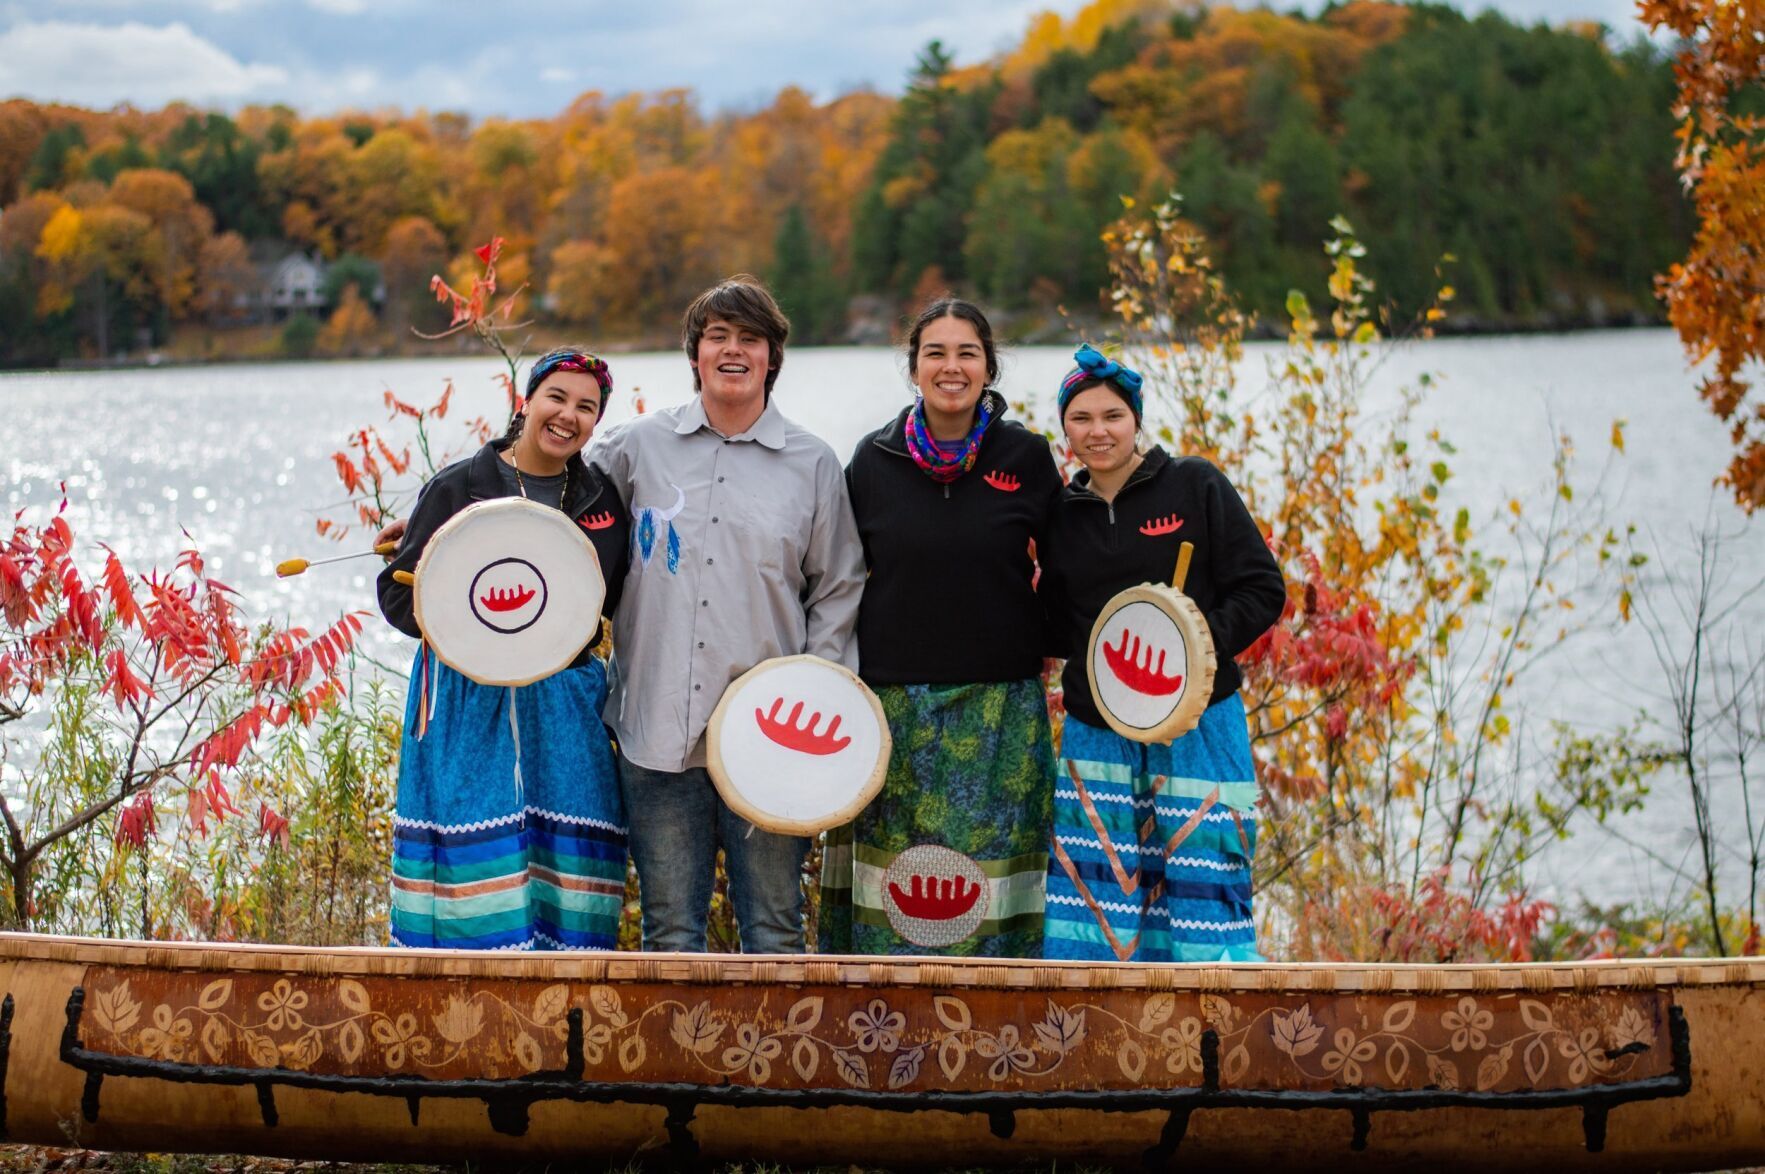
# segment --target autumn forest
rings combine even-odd
[[[1443,283],[1457,288],[1453,319],[1460,329],[1618,323],[1659,318],[1651,280],[1686,250],[1693,222],[1673,169],[1674,81],[1668,52],[1590,27],[1522,27],[1497,14],[1357,0],[1309,16],[1144,0],[1098,0],[1072,18],[1040,17],[1013,51],[981,64],[958,63],[935,41],[910,63],[901,97],[857,92],[823,103],[787,87],[765,109],[708,113],[687,90],[617,96],[587,92],[550,120],[474,120],[457,113],[383,111],[316,116],[281,107],[92,111],[16,100],[0,103],[0,365],[47,365],[169,350],[183,357],[368,353],[409,346],[447,320],[427,290],[430,273],[469,273],[475,244],[503,236],[502,286],[527,288],[518,311],[546,329],[604,341],[666,342],[678,309],[709,279],[746,270],[772,281],[804,342],[885,341],[906,302],[948,288],[977,295],[1023,337],[1068,316],[1097,320],[1110,274],[1102,234],[1124,209],[1178,191],[1247,309],[1274,316],[1294,288],[1320,297],[1327,275],[1317,248],[1338,213],[1356,226],[1379,294],[1399,318],[1422,310]]]

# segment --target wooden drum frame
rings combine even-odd
[[[740,816],[761,829],[782,834],[809,836],[849,822],[878,794],[886,775],[892,744],[881,702],[851,670],[819,657],[803,654],[765,660],[730,683],[714,711],[707,730],[707,768],[723,800]],[[849,687],[858,694],[837,705],[823,692],[800,688],[787,692],[750,688],[783,669],[791,676],[804,677],[801,667],[836,677],[820,686]],[[830,785],[847,787],[843,802],[831,806],[820,790]],[[769,787],[786,793],[770,796],[759,794]],[[868,761],[871,768],[860,778],[857,773]],[[875,724],[858,720],[867,714]],[[755,717],[745,720],[750,705]]]

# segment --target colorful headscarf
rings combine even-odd
[[[614,391],[612,377],[605,361],[591,353],[566,347],[549,351],[536,360],[527,380],[525,398],[530,400],[547,376],[560,371],[589,373],[601,389],[603,410],[606,398]]]
[[[1076,366],[1063,378],[1057,401],[1059,415],[1063,419],[1068,406],[1080,386],[1093,381],[1099,381],[1112,387],[1128,403],[1138,423],[1143,414],[1142,388],[1143,380],[1141,374],[1105,356],[1089,344],[1082,344],[1074,355]]]
[[[974,467],[982,437],[997,410],[998,402],[992,394],[984,394],[978,404],[976,422],[968,434],[959,441],[942,442],[931,436],[926,423],[923,400],[917,403],[907,417],[904,428],[904,437],[908,453],[921,470],[935,482],[942,484],[952,483]]]

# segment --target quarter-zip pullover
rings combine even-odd
[[[396,628],[410,636],[422,637],[414,617],[412,588],[395,580],[395,571],[414,572],[431,537],[450,518],[476,502],[511,496],[500,456],[514,441],[502,437],[485,444],[478,452],[441,470],[424,485],[411,515],[408,528],[395,555],[378,577],[377,592],[383,615]],[[606,591],[602,617],[612,617],[620,600],[629,559],[629,529],[627,508],[604,476],[576,455],[569,458],[564,500],[560,508],[583,528],[598,556]],[[598,634],[576,658],[572,667],[586,662],[599,641]]]
[[[1203,457],[1172,457],[1155,446],[1111,502],[1092,491],[1088,472],[1082,470],[1060,494],[1049,525],[1042,561],[1041,592],[1067,661],[1062,680],[1067,711],[1090,725],[1106,725],[1093,700],[1085,656],[1092,625],[1111,597],[1132,585],[1171,582],[1181,542],[1192,542],[1195,551],[1183,590],[1197,605],[1210,626],[1218,664],[1210,704],[1237,691],[1243,678],[1233,659],[1278,621],[1286,600],[1284,580],[1261,531],[1226,476]]]
[[[981,439],[974,467],[948,485],[933,481],[908,454],[904,431],[911,408],[859,441],[845,474],[869,573],[860,606],[857,628],[861,677],[873,684],[950,684],[1022,680],[1039,674],[1047,646],[1042,611],[1035,595],[1031,541],[1039,541],[1061,483],[1047,440],[1018,423],[1001,418],[1007,406],[996,393],[988,392],[995,414]]]

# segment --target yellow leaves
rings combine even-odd
[[[43,229],[36,251],[37,256],[52,262],[63,263],[75,259],[90,246],[89,237],[85,230],[85,222],[80,212],[71,205],[63,205],[51,217]]]
[[[904,209],[920,198],[927,188],[926,180],[920,174],[907,174],[889,181],[884,185],[881,193],[884,204],[892,210]]]
[[[1625,437],[1624,432],[1627,425],[1627,420],[1623,418],[1613,420],[1610,439],[1611,447],[1616,451],[1621,453],[1625,451]]]
[[[1355,294],[1355,284],[1356,270],[1353,260],[1344,256],[1338,258],[1328,281],[1328,287],[1331,297],[1339,302],[1351,301]]]

